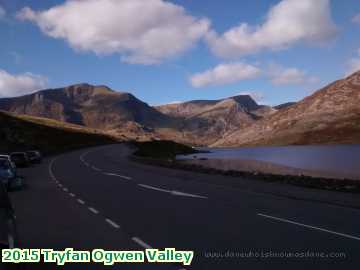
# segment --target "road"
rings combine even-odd
[[[125,145],[110,145],[67,153],[44,161],[41,165],[20,171],[27,177],[27,189],[12,193],[12,197],[18,217],[19,234],[24,248],[49,248],[60,250],[70,247],[83,250],[99,248],[111,250],[140,250],[148,247],[161,248],[171,247],[180,250],[193,250],[195,254],[191,267],[178,264],[152,264],[136,265],[136,269],[262,269],[358,269],[360,262],[360,210],[315,202],[289,199],[222,184],[228,177],[202,174],[155,167],[132,162],[127,158],[131,150]],[[28,265],[26,269],[54,269],[54,265]],[[134,269],[134,265],[122,264],[112,268],[117,269]],[[85,267],[87,269],[105,269],[110,268],[98,264]],[[64,269],[84,269],[84,265],[66,265]],[[321,253],[321,255],[309,257],[309,252]],[[290,257],[291,252],[303,257]]]

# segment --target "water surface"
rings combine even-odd
[[[286,166],[302,169],[338,174],[355,177],[360,178],[360,145],[313,145],[309,146],[294,146],[272,147],[252,147],[230,148],[200,148],[212,152],[197,154],[197,158],[220,159],[240,159],[264,161]],[[188,156],[179,156],[178,159],[192,159],[194,155]]]

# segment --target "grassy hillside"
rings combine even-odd
[[[119,139],[114,138],[95,130],[86,128],[57,121],[43,118],[24,116],[15,116],[11,114],[0,111],[0,152],[3,153],[14,151],[22,151],[32,149],[37,149],[41,151],[45,154],[51,154],[58,153],[84,147],[104,144],[115,143],[119,141]]]

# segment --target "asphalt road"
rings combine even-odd
[[[129,148],[124,145],[111,145],[68,153],[44,161],[41,165],[20,171],[27,179],[27,189],[11,194],[18,218],[19,232],[23,248],[49,248],[60,250],[70,247],[83,250],[99,248],[111,250],[140,250],[147,247],[162,248],[170,247],[179,250],[193,250],[195,253],[192,265],[184,267],[178,264],[116,265],[112,269],[298,269],[359,269],[360,261],[360,210],[320,203],[289,199],[225,185],[217,185],[216,181],[220,184],[228,178],[224,176],[214,176],[155,167],[139,164],[128,160]],[[26,269],[55,269],[54,265],[27,265]],[[65,265],[64,269],[85,269],[83,265]],[[86,269],[106,269],[111,268],[96,264],[86,267]],[[310,252],[317,253],[314,258]]]

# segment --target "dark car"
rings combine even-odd
[[[4,186],[0,180],[0,250],[5,249],[19,248],[18,237],[16,225],[16,219],[14,211],[10,199],[6,190]],[[21,264],[0,263],[0,270],[19,269],[17,270],[23,269]]]
[[[18,239],[16,227],[16,219],[14,211],[9,197],[4,185],[0,182],[0,249],[9,248],[14,248],[18,246]]]
[[[11,159],[10,155],[6,155],[0,154],[0,159],[5,159],[9,161],[13,169],[16,171],[16,165]]]
[[[17,171],[13,167],[11,163],[6,159],[1,159],[0,157],[0,180],[5,187],[9,190],[17,190],[22,189],[24,180],[23,177],[17,175]]]
[[[38,151],[27,151],[26,153],[31,163],[41,163],[42,159],[42,156],[40,152]]]
[[[0,159],[0,178],[3,185],[7,188],[10,186],[10,182],[16,177],[16,173],[8,160],[4,159]]]
[[[28,167],[30,165],[30,161],[26,153],[24,152],[15,152],[10,154],[11,160],[15,163],[17,167]]]

